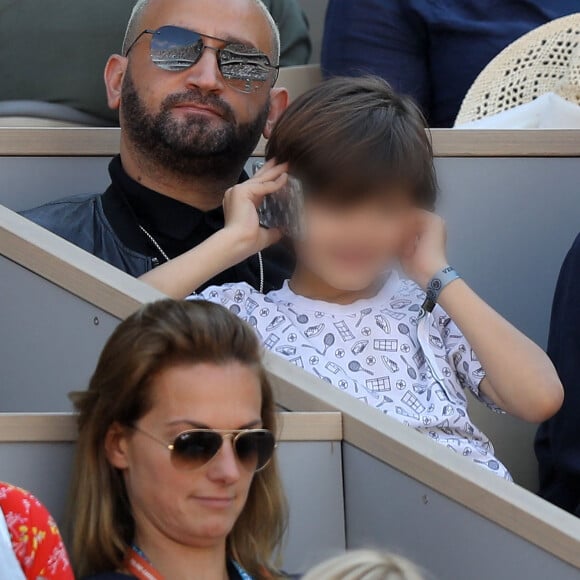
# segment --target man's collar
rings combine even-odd
[[[124,171],[119,155],[110,162],[109,171],[113,185],[134,214],[137,223],[165,236],[178,240],[186,240],[203,221],[212,229],[217,230],[224,226],[224,216],[222,206],[207,212],[203,211],[150,189],[135,181]],[[244,171],[239,181],[246,181],[247,175]]]

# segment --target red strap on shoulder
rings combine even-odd
[[[127,554],[124,564],[124,568],[139,580],[165,580],[153,567],[150,563],[134,550],[132,548]]]

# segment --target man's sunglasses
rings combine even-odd
[[[180,72],[192,67],[198,63],[206,49],[215,51],[219,69],[224,80],[230,87],[244,93],[251,93],[259,91],[265,84],[273,86],[277,79],[279,67],[272,64],[269,57],[255,48],[238,42],[230,42],[207,35],[203,35],[191,30],[174,26],[164,26],[156,30],[146,29],[139,35],[126,51],[125,56],[129,54],[137,42],[146,34],[151,35],[150,55],[153,64],[162,69],[168,71]],[[203,40],[208,38],[224,43],[224,47],[219,49],[207,46]]]
[[[198,469],[209,463],[218,453],[222,447],[225,439],[231,439],[236,456],[240,464],[250,472],[257,472],[265,468],[271,460],[276,446],[276,441],[272,432],[266,429],[250,429],[230,431],[203,429],[191,429],[178,434],[172,443],[167,443],[134,425],[132,428],[164,446],[171,452],[171,459],[174,466],[179,469],[186,470],[193,470]]]

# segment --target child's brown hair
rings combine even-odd
[[[358,78],[336,77],[315,87],[294,101],[280,118],[267,145],[266,159],[274,158],[280,163],[289,162],[290,172],[304,182],[307,194],[314,193],[332,201],[351,202],[372,194],[383,193],[391,186],[408,188],[413,194],[415,203],[432,210],[436,200],[437,187],[430,138],[423,115],[411,99],[397,94],[387,82],[377,77],[367,76]]]

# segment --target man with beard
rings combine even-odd
[[[109,107],[119,110],[121,133],[120,155],[110,163],[111,185],[104,194],[74,196],[27,211],[23,215],[87,251],[134,276],[139,276],[201,243],[224,226],[223,197],[227,189],[246,178],[242,168],[263,134],[268,137],[276,120],[287,105],[288,95],[285,89],[273,88],[276,81],[280,50],[280,38],[274,21],[260,0],[138,0],[127,28],[122,55],[111,55],[104,70]],[[208,284],[244,281],[264,292],[279,287],[291,269],[291,258],[283,246],[274,246],[214,278]]]

